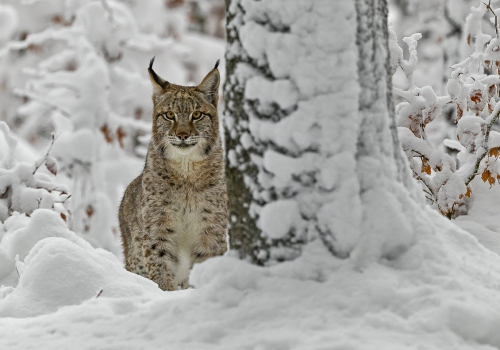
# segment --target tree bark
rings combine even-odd
[[[389,61],[386,0],[297,1],[273,0],[264,1],[227,0],[227,80],[224,87],[226,103],[225,117],[226,171],[228,183],[230,226],[230,245],[241,257],[258,264],[291,259],[299,255],[304,243],[320,239],[331,253],[339,257],[352,257],[361,264],[366,261],[396,256],[410,245],[421,222],[423,198],[412,180],[398,141],[393,104]]]
[[[264,205],[267,201],[253,197],[251,186],[254,186],[262,190],[258,180],[259,168],[252,160],[251,155],[263,156],[263,151],[270,146],[260,142],[255,143],[251,148],[242,147],[241,142],[242,135],[250,135],[249,122],[251,112],[261,119],[279,119],[277,115],[257,111],[255,107],[256,102],[245,98],[245,80],[236,75],[237,68],[243,66],[251,67],[258,74],[274,79],[267,64],[260,64],[244,50],[240,39],[239,30],[244,22],[242,18],[245,11],[240,1],[226,0],[227,41],[226,64],[226,81],[224,85],[224,95],[226,103],[224,128],[226,155],[226,174],[229,197],[228,203],[230,224],[229,232],[230,248],[238,251],[241,258],[248,258],[253,262],[260,265],[264,264],[269,258],[270,241],[261,235],[261,231],[257,226],[257,216],[251,213],[250,209],[253,204]],[[277,109],[276,113],[282,116],[288,113]],[[230,162],[237,156],[237,164]],[[230,50],[238,50],[239,54],[235,54]]]

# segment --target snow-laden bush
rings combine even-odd
[[[497,16],[489,4],[482,4],[474,8],[468,17],[465,26],[467,42],[475,49],[466,59],[452,67],[452,73],[447,85],[448,96],[438,96],[430,86],[419,87],[414,84],[413,77],[417,62],[417,41],[422,37],[419,33],[403,39],[408,46],[410,55],[408,60],[403,60],[402,49],[398,46],[394,32],[391,36],[391,51],[393,72],[400,66],[408,80],[408,88],[404,90],[395,87],[394,92],[405,100],[396,106],[400,140],[407,156],[414,176],[421,183],[428,202],[449,218],[459,214],[464,200],[474,194],[471,182],[479,173],[483,182],[488,182],[491,186],[500,181],[500,165],[497,161],[500,151],[500,133],[492,129],[500,114],[499,92],[500,82],[499,70],[500,62],[500,40],[498,36]],[[426,133],[426,127],[443,113],[443,107],[449,103],[456,107],[456,140],[446,139],[443,144],[458,151],[456,159],[433,146]],[[488,13],[492,14],[492,22],[497,30],[497,36],[493,38],[482,31],[481,19]]]
[[[0,122],[0,132],[8,147],[8,151],[0,161],[0,284],[15,284],[16,278],[14,264],[19,258],[24,259],[36,242],[43,237],[56,235],[52,232],[59,230],[38,219],[40,210],[50,212],[60,226],[67,230],[67,223],[70,218],[69,201],[71,196],[65,186],[58,183],[55,178],[58,170],[58,164],[50,154],[51,148],[40,158],[31,164],[17,160],[16,150],[17,146],[17,139],[13,136],[5,122]],[[30,232],[40,230],[36,235]],[[46,171],[42,171],[45,165]]]
[[[5,122],[0,122],[0,130],[8,146],[8,152],[5,158],[0,162],[0,223],[3,222],[15,212],[24,214],[29,216],[37,209],[41,208],[56,211],[66,221],[69,215],[68,210],[68,200],[70,196],[66,187],[55,182],[52,175],[56,175],[58,170],[58,164],[54,158],[50,155],[50,148],[42,157],[32,164],[18,161],[16,155],[17,140],[11,133],[9,128]],[[49,173],[42,173],[38,170],[44,164]]]

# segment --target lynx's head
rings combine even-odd
[[[199,161],[210,155],[212,151],[220,145],[219,129],[219,122],[217,110],[218,90],[220,79],[218,68],[219,61],[198,86],[192,86],[188,87],[172,84],[158,76],[153,69],[154,58],[152,58],[148,71],[153,85],[153,135],[152,140],[154,148],[167,158],[188,158],[194,161]]]

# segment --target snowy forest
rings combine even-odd
[[[500,349],[500,216],[497,212],[500,197],[500,0],[0,0],[0,349],[245,349],[249,350]],[[142,173],[154,143],[157,83],[199,87],[217,68],[220,75],[217,110],[227,192],[227,252],[193,264],[184,288],[168,292],[153,280],[126,270],[118,211],[128,185]]]

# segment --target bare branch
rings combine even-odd
[[[54,133],[52,133],[51,136],[51,142],[47,151],[44,156],[43,156],[36,161],[35,164],[35,168],[33,172],[34,175],[39,168],[46,160],[49,155],[54,143],[56,138]]]
[[[39,96],[36,95],[25,90],[19,89],[14,89],[13,93],[16,95],[30,98],[35,100],[52,108],[52,109],[57,111],[67,117],[71,117],[71,114],[57,105],[49,101],[45,100]]]
[[[478,173],[480,166],[481,162],[489,151],[488,143],[489,137],[490,132],[493,125],[499,118],[500,116],[500,111],[498,111],[487,126],[487,128],[485,134],[485,138],[483,144],[483,150],[480,154],[476,159],[474,170],[465,183],[466,186],[470,185],[469,184],[475,177]]]

